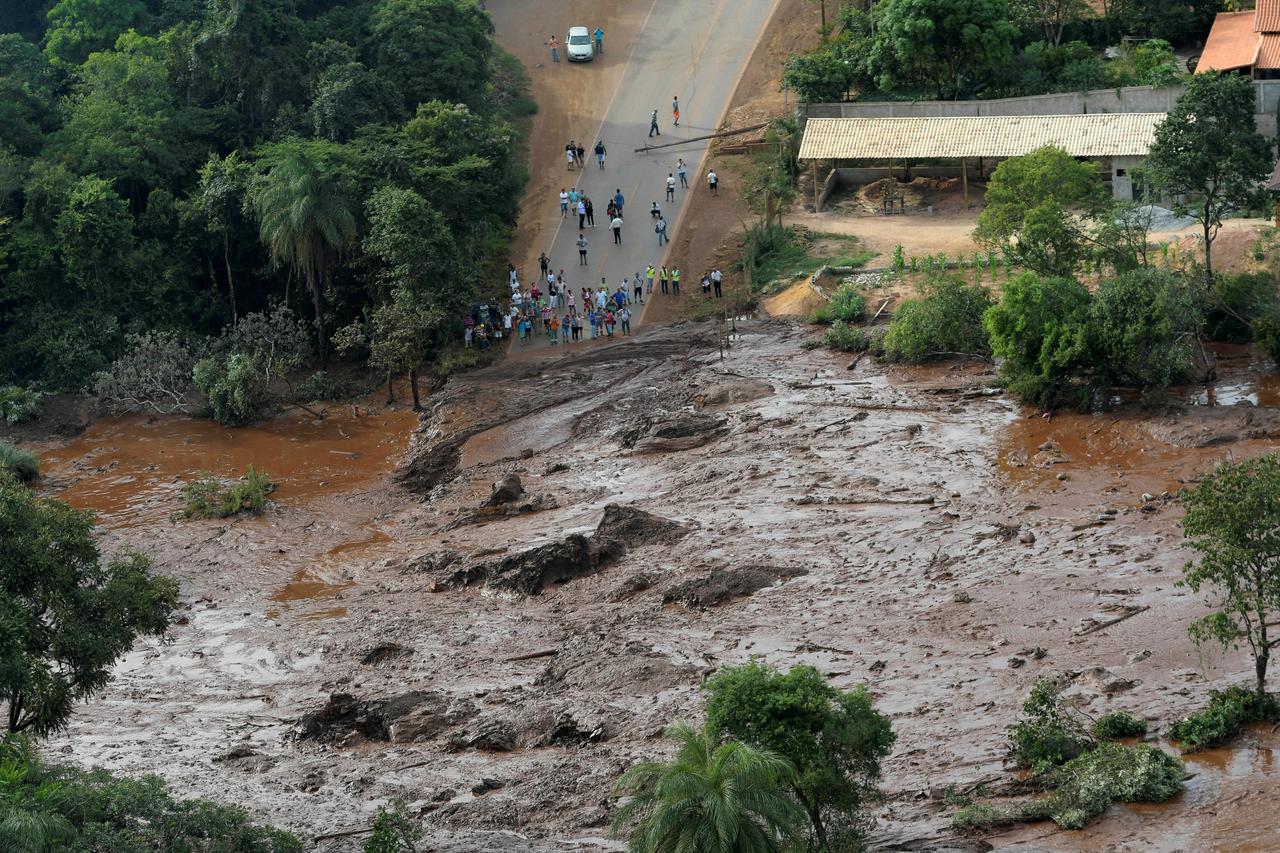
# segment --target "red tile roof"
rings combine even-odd
[[[1260,34],[1260,42],[1257,56],[1254,63],[1254,67],[1260,69],[1280,69],[1280,33]]]
[[[1197,73],[1213,70],[1225,71],[1252,66],[1259,49],[1259,37],[1254,28],[1255,11],[1230,13],[1220,13],[1216,17],[1197,67]]]
[[[1257,0],[1255,13],[1254,28],[1255,32],[1268,33],[1280,33],[1280,0]]]

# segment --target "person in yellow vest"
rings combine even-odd
[[[652,293],[653,285],[656,274],[656,270],[653,264],[649,263],[646,269],[646,288],[645,295],[649,297]]]
[[[680,268],[676,267],[671,271],[672,281],[672,293],[677,296],[680,295],[680,283],[681,273]]]

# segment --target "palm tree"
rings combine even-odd
[[[680,745],[672,763],[643,762],[628,769],[619,780],[614,792],[633,796],[619,808],[613,823],[614,832],[629,831],[631,853],[775,853],[794,837],[805,815],[786,790],[795,773],[789,762],[771,752],[734,741],[721,744],[710,728],[697,729],[684,722],[669,727],[667,735]]]
[[[326,172],[321,163],[305,152],[295,151],[285,155],[256,186],[253,195],[253,205],[260,223],[260,236],[276,265],[286,262],[304,277],[314,305],[321,363],[325,362],[326,344],[323,320],[323,290],[328,277],[344,251],[353,243],[356,233],[355,218],[348,200],[335,176]]]

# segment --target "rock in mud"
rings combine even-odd
[[[643,418],[634,428],[625,431],[619,436],[624,447],[631,448],[640,453],[674,452],[700,447],[728,433],[727,418],[708,414],[682,411]]]
[[[386,642],[377,644],[364,653],[361,658],[362,665],[377,666],[394,659],[412,654],[412,649],[393,642]]]
[[[610,598],[614,601],[620,601],[651,588],[654,584],[653,578],[646,573],[637,573],[624,580],[614,592]]]
[[[469,707],[452,707],[444,696],[426,691],[411,691],[391,697],[367,700],[345,693],[333,693],[323,707],[300,718],[293,734],[296,740],[311,740],[345,746],[363,741],[408,741],[438,734],[444,727],[455,725],[474,715],[476,709]],[[433,728],[438,719],[444,723]]]
[[[775,393],[774,385],[762,380],[746,378],[738,380],[729,380],[710,385],[694,398],[695,403],[703,407],[709,407],[749,402],[770,396]]]
[[[513,473],[505,476],[494,484],[490,495],[481,506],[488,507],[497,507],[518,502],[525,494],[525,490],[519,476]]]
[[[602,635],[579,635],[565,645],[534,683],[549,693],[576,692],[595,689],[601,684],[609,684],[611,689],[628,695],[648,697],[677,685],[696,683],[700,670],[687,663],[674,661],[656,649],[636,641],[621,643]]]
[[[684,537],[690,532],[689,528],[679,523],[650,513],[632,506],[617,504],[609,504],[605,508],[602,518],[597,527],[596,537],[605,536],[618,541],[631,548],[672,543]]]
[[[681,582],[668,589],[663,598],[664,603],[676,603],[689,608],[701,608],[714,607],[735,599],[749,596],[759,590],[781,581],[806,574],[807,570],[790,567],[764,566],[747,566],[738,568],[718,569],[703,577]]]

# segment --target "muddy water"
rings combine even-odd
[[[346,407],[321,420],[301,413],[284,415],[258,425],[236,429],[224,428],[209,420],[180,417],[153,418],[130,416],[99,421],[68,444],[41,452],[50,487],[73,506],[95,510],[109,527],[128,527],[146,523],[181,507],[180,491],[184,483],[204,470],[226,478],[240,475],[251,464],[268,474],[277,487],[272,499],[295,504],[365,487],[392,469],[405,447],[418,418],[411,411],[390,409],[357,417]]]

